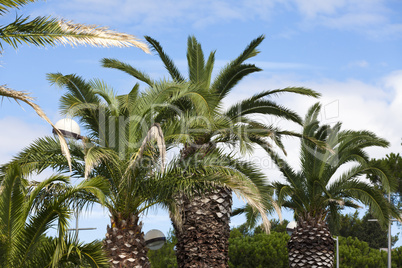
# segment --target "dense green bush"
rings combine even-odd
[[[280,268],[288,268],[288,254],[286,246],[290,236],[283,229],[281,224],[273,225],[278,232],[272,231],[270,235],[264,234],[258,226],[254,232],[250,232],[241,227],[232,229],[229,241],[229,254],[230,260],[229,267],[234,268],[267,268],[271,267]],[[340,268],[387,268],[387,252],[372,248],[365,242],[352,237],[345,238],[340,236]],[[159,250],[153,251],[149,251],[148,255],[153,268],[173,268],[177,267],[176,258],[174,248],[176,241],[174,234],[170,232],[167,239],[167,243]],[[402,268],[402,246],[393,250],[392,255],[392,268]]]
[[[350,237],[346,238],[340,237],[340,267],[345,268],[353,268],[357,267],[372,268],[387,268],[387,254],[385,251],[381,251],[377,249],[370,248],[366,242],[358,240],[357,238]]]
[[[269,235],[263,233],[259,233],[251,236],[244,236],[235,228],[231,233],[231,237],[229,241],[229,259],[230,257],[229,267],[243,268],[256,267],[254,268],[283,267],[288,267],[288,254],[286,246],[289,236],[285,233],[281,233],[273,232]]]

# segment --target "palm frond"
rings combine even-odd
[[[11,163],[16,163],[20,166],[24,176],[28,176],[31,173],[35,172],[40,173],[49,167],[60,173],[65,173],[69,172],[69,166],[67,160],[63,155],[60,146],[60,141],[52,136],[47,136],[36,140],[30,145],[25,148],[12,159]],[[82,151],[82,145],[76,142],[70,141],[69,144],[69,149],[72,156],[71,160],[73,172],[72,172],[71,176],[79,177],[83,177],[84,173],[84,168],[79,159],[83,159],[84,155]],[[4,167],[0,168],[0,169],[4,169]]]
[[[174,81],[178,82],[182,82],[185,80],[174,63],[164,51],[159,42],[152,38],[148,36],[144,36],[147,41],[151,46],[153,50],[157,52],[163,63],[164,63],[165,67],[171,76]]]
[[[119,70],[124,72],[145,83],[151,86],[154,84],[153,80],[146,74],[140,71],[128,64],[122,62],[116,59],[112,59],[104,58],[101,61],[102,66],[106,68],[111,68]]]
[[[230,107],[224,114],[229,117],[235,121],[239,121],[239,117],[243,116],[255,114],[262,114],[274,116],[292,121],[301,125],[302,124],[302,120],[299,115],[295,112],[283,106],[279,105],[272,101],[268,100],[254,100],[253,98],[242,100],[242,101]]]
[[[33,102],[33,98],[28,95],[27,93],[10,89],[4,86],[0,86],[0,96],[11,98],[17,101],[19,100],[24,102],[33,108],[37,114],[52,126],[59,138],[60,142],[61,149],[63,154],[66,158],[67,159],[70,170],[71,172],[71,156],[68,147],[67,143],[63,135],[60,131],[50,120],[44,112],[37,104]]]
[[[120,115],[119,102],[117,97],[112,87],[107,84],[102,80],[98,79],[93,79],[89,81],[89,84],[92,89],[94,93],[101,97],[106,102],[108,107],[111,112],[111,115],[117,117]]]
[[[31,2],[35,2],[38,0],[2,0],[0,4],[0,14],[3,14],[10,11],[8,10],[11,8],[17,8],[17,9]]]
[[[132,168],[136,166],[141,158],[148,143],[154,140],[156,140],[158,147],[160,155],[161,161],[161,170],[164,170],[165,166],[166,151],[166,147],[162,130],[160,124],[156,123],[154,123],[152,127],[149,130],[146,136],[136,154],[132,156],[132,160],[131,160],[126,172],[127,172]]]
[[[243,64],[243,62],[252,57],[256,56],[260,52],[256,49],[262,41],[266,38],[262,35],[257,38],[251,41],[249,45],[246,48],[236,59],[232,61],[223,68],[215,79],[212,88],[217,91],[222,98],[226,96],[228,93],[239,80],[249,74],[255,72],[262,70],[253,65]]]
[[[174,203],[173,197],[184,193],[189,199],[198,194],[209,190],[213,190],[216,186],[226,187],[236,193],[240,198],[244,200],[260,213],[262,218],[265,230],[269,233],[270,224],[266,214],[266,209],[262,198],[260,189],[265,185],[264,180],[265,176],[253,164],[243,161],[232,159],[231,156],[224,155],[220,150],[209,151],[207,155],[202,150],[184,161],[179,158],[171,162],[163,173],[158,175],[155,186],[156,189],[160,188],[165,190],[160,192],[159,198],[162,200],[170,200]]]
[[[193,35],[188,37],[187,54],[187,58],[189,74],[189,78],[192,83],[199,84],[203,82],[204,82],[205,72],[205,61],[203,52],[201,46]],[[205,85],[208,86],[210,85]]]
[[[90,174],[93,170],[96,167],[102,163],[108,163],[112,165],[118,165],[117,162],[118,157],[117,153],[113,150],[112,149],[95,146],[88,148],[85,153],[85,174],[83,178],[88,179]]]
[[[262,42],[265,38],[265,36],[264,35],[260,35],[260,36],[250,42],[250,43],[244,50],[231,64],[234,65],[239,65],[241,64],[248,59],[253,57],[257,55],[259,52],[257,49],[257,48]]]
[[[211,87],[213,89],[217,92],[221,99],[223,99],[239,81],[248,75],[252,73],[261,71],[263,70],[259,68],[252,64],[243,64],[239,65],[230,66],[228,69],[224,68],[215,80]]]
[[[106,136],[105,131],[108,129],[105,127],[106,122],[101,121],[106,118],[110,111],[109,107],[102,103],[98,94],[99,90],[92,88],[91,84],[87,82],[81,77],[74,74],[68,75],[64,75],[60,73],[51,73],[47,75],[48,81],[61,88],[65,88],[69,93],[63,95],[60,100],[60,110],[62,114],[74,117],[79,117],[81,123],[83,123],[85,128],[90,131],[90,134],[99,138]]]
[[[138,40],[135,36],[110,30],[106,27],[102,27],[95,25],[76,24],[70,21],[60,20],[48,17],[37,17],[31,20],[27,17],[18,16],[12,23],[0,28],[0,39],[15,48],[23,43],[30,44],[37,46],[44,46],[49,45],[53,46],[59,44],[75,46],[82,45],[88,45],[98,47],[137,47],[149,54],[150,52],[146,44]],[[0,42],[0,47],[3,47]]]
[[[293,93],[312,97],[317,98],[321,96],[321,94],[315,91],[308,88],[302,87],[288,87],[281,89],[269,90],[263,91],[259,93],[254,95],[252,98],[256,100],[257,100],[264,97],[271,96],[277,96],[284,93]]]

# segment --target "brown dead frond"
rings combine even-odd
[[[28,93],[20,91],[13,90],[8,88],[4,85],[0,85],[0,96],[14,99],[16,102],[20,101],[24,102],[33,108],[37,114],[51,125],[57,134],[59,138],[62,152],[65,156],[68,162],[69,167],[71,172],[72,169],[71,164],[71,156],[68,147],[67,143],[63,135],[58,128],[56,128],[44,112],[37,104],[33,102],[34,98],[30,97]]]
[[[65,31],[67,34],[58,38],[58,41],[63,44],[67,44],[72,46],[85,45],[89,45],[97,47],[131,47],[133,46],[139,48],[145,52],[149,54],[151,53],[146,43],[140,41],[134,36],[129,34],[121,33],[111,30],[106,27],[101,27],[97,25],[93,25],[77,24],[70,21],[60,20],[59,24],[63,31]]]
[[[164,170],[165,166],[166,152],[166,146],[162,129],[161,128],[160,124],[156,123],[154,123],[152,127],[149,130],[146,136],[136,154],[134,154],[127,169],[126,174],[132,167],[136,166],[136,165],[141,158],[148,143],[154,140],[157,142],[157,145],[159,149],[159,152],[161,160],[161,170]]]

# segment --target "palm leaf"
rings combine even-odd
[[[52,126],[59,138],[62,152],[65,156],[68,162],[69,167],[71,172],[71,156],[68,148],[67,143],[63,135],[58,128],[53,125],[53,124],[47,116],[39,106],[33,102],[33,98],[31,97],[26,93],[19,91],[12,90],[4,86],[0,86],[0,96],[11,98],[15,100],[19,100],[24,102],[33,108],[37,114]]]
[[[263,70],[259,68],[252,64],[242,64],[240,65],[236,65],[232,66],[228,69],[223,69],[219,75],[215,80],[211,87],[213,90],[214,88],[222,100],[238,82],[248,75],[252,73],[261,71]]]
[[[23,6],[31,2],[35,2],[38,0],[4,0],[0,2],[0,14],[3,14],[9,11],[10,8],[18,8]]]
[[[153,80],[146,74],[136,69],[130,65],[122,62],[116,59],[111,59],[105,58],[101,60],[101,62],[102,66],[106,68],[111,68],[123,71],[124,72],[147,84],[151,87],[154,83]]]
[[[157,52],[163,63],[164,63],[165,67],[173,79],[174,80],[178,82],[182,82],[185,80],[174,63],[168,56],[164,51],[159,42],[152,38],[148,36],[144,36],[147,41],[151,46],[153,50]]]
[[[0,28],[0,39],[10,45],[14,48],[18,48],[20,44],[32,44],[36,46],[44,46],[49,45],[53,46],[59,44],[75,46],[80,45],[89,45],[97,47],[128,47],[132,46],[140,48],[147,53],[151,53],[145,43],[138,41],[138,39],[132,35],[112,31],[105,27],[101,27],[94,25],[76,24],[71,22],[48,17],[37,17],[31,20],[27,17],[18,16],[12,23]],[[0,42],[0,47],[3,48],[3,46]]]

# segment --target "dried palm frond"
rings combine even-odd
[[[70,21],[60,20],[59,25],[65,33],[64,35],[57,38],[57,42],[58,41],[63,44],[67,44],[72,46],[89,44],[89,45],[97,47],[97,46],[104,47],[129,47],[133,46],[141,49],[146,53],[150,54],[150,50],[146,44],[140,41],[134,36],[129,34],[121,33],[111,30],[106,27],[101,27],[97,25],[93,25],[77,24]]]
[[[137,153],[133,155],[133,159],[130,163],[127,169],[126,173],[133,167],[134,167],[141,158],[146,147],[149,142],[153,140],[156,140],[160,155],[161,161],[161,170],[164,170],[165,166],[166,150],[166,146],[164,138],[163,132],[159,123],[154,123],[152,127],[149,130],[146,137],[144,139]]]
[[[25,102],[27,104],[33,108],[37,114],[51,125],[55,131],[59,138],[62,152],[65,156],[68,162],[69,167],[71,172],[72,169],[71,164],[71,157],[66,140],[60,130],[56,127],[55,126],[46,115],[42,109],[35,103],[33,102],[34,98],[30,97],[28,93],[14,90],[8,88],[4,85],[0,85],[0,96],[4,97],[11,98],[18,102],[18,100]]]

